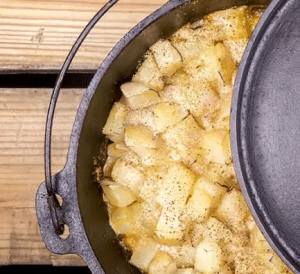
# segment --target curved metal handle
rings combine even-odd
[[[49,198],[45,182],[39,186],[36,197],[36,208],[38,221],[40,228],[41,235],[43,240],[46,245],[47,249],[54,253],[59,254],[69,254],[76,253],[73,247],[72,242],[72,237],[68,236],[65,240],[58,235],[52,222],[51,215],[52,214],[49,205]],[[61,211],[65,210],[62,205],[56,208],[56,209],[59,214],[61,219],[66,223],[66,216],[62,217]],[[58,178],[62,176],[60,172],[52,177],[52,183],[56,185],[60,179]],[[68,228],[74,230],[70,226],[68,222]],[[62,202],[65,208],[65,201]]]
[[[54,226],[54,230],[57,235],[61,235],[64,231],[64,223],[63,219],[60,214],[58,208],[59,208],[57,199],[55,195],[55,189],[52,181],[51,164],[51,145],[52,127],[54,115],[56,104],[63,79],[74,57],[82,43],[91,30],[95,25],[102,17],[118,0],[111,0],[106,4],[104,5],[88,24],[82,32],[76,41],[66,59],[63,65],[53,90],[48,111],[46,123],[45,138],[44,152],[45,172],[45,184],[48,197],[48,205],[50,212],[50,217]]]
[[[65,224],[69,229],[69,235],[65,238],[57,235],[51,219],[51,213],[48,200],[49,199],[45,181],[39,186],[36,197],[36,208],[38,221],[42,238],[48,250],[57,254],[76,254],[81,256],[87,264],[92,272],[95,273],[104,274],[103,270],[99,264],[92,250],[84,230],[83,224],[82,224],[76,192],[76,186],[74,172],[72,168],[66,166],[63,170],[51,178],[57,194],[59,194],[62,198],[62,204],[57,209],[58,214]]]

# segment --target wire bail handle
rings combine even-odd
[[[110,8],[114,6],[119,0],[110,0],[99,10],[84,29],[80,35],[75,42],[64,63],[62,67],[53,90],[51,97],[46,120],[46,122],[44,152],[45,178],[45,180],[48,198],[48,203],[52,221],[56,235],[62,235],[64,231],[64,220],[60,210],[60,205],[56,196],[51,174],[51,145],[52,129],[54,114],[62,82],[67,71],[73,59],[81,45],[89,33],[96,24]]]

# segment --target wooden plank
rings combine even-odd
[[[0,68],[5,69],[55,69],[60,68],[72,46],[78,36],[89,21],[104,4],[108,0],[91,0],[87,1],[77,0],[45,0],[41,1],[31,0],[0,0]],[[121,0],[102,19],[91,32],[82,46],[74,60],[72,66],[75,69],[96,69],[116,43],[134,26],[152,12],[168,1],[165,0]]]
[[[51,92],[47,89],[0,89],[0,215],[0,265],[17,264],[42,264],[65,265],[85,265],[84,261],[76,255],[61,256],[50,253],[46,248],[40,236],[35,211],[35,197],[38,186],[44,179],[43,155],[45,122]],[[65,162],[71,130],[79,103],[85,90],[62,90],[57,107],[53,129],[53,172],[55,173],[62,169]],[[26,109],[32,110],[26,114]]]

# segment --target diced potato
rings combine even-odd
[[[174,126],[182,120],[188,115],[188,112],[182,109],[182,108],[179,104],[173,103],[162,102],[157,104],[156,105],[154,109],[154,121],[157,132],[162,132],[168,128]]]
[[[181,210],[174,206],[169,206],[168,208],[164,208],[156,226],[155,233],[156,238],[160,243],[165,244],[172,245],[180,243],[183,240],[184,234],[185,225],[181,222],[179,218],[181,215]]]
[[[121,87],[120,87],[123,94],[127,99],[132,97],[135,96],[140,95],[148,91],[149,91],[149,87],[139,82],[133,81],[129,82],[128,82],[121,85]]]
[[[135,229],[134,228],[134,223],[133,216],[132,212],[129,207],[124,207],[120,208],[115,208],[110,211],[110,224],[117,235],[118,234],[132,234],[136,233]]]
[[[178,164],[174,163],[169,165],[167,172],[162,179],[162,185],[160,189],[160,192],[157,198],[158,203],[159,203],[164,207],[168,207],[172,205],[180,210],[182,210],[190,193],[191,189],[195,182],[196,178],[195,174],[182,164]]]
[[[143,182],[144,182],[145,178],[144,174],[133,165],[119,158],[116,162],[113,168],[111,175],[112,179],[116,182],[127,187],[133,191],[134,193],[138,193],[139,189]]]
[[[156,228],[156,226],[161,215],[162,208],[158,205],[156,203],[142,202],[141,205],[140,215],[138,217],[138,222],[141,222],[141,224],[144,230],[146,230],[149,235],[152,236]]]
[[[176,273],[177,274],[196,274],[196,271],[192,268],[181,268],[183,269],[178,269]]]
[[[212,162],[209,166],[208,171],[207,169],[206,177],[211,179],[212,181],[217,182],[221,185],[225,187],[231,188],[233,187],[239,190],[240,190],[239,184],[238,184],[234,168],[232,164],[224,165],[213,163]]]
[[[195,81],[203,81],[207,80],[217,93],[221,93],[218,91],[224,88],[221,86],[232,85],[232,79],[235,68],[235,64],[232,57],[230,52],[227,46],[220,42],[215,44],[211,44],[209,48],[205,52],[204,56],[201,55],[196,58],[194,58],[192,62],[188,62],[185,66],[185,70],[190,76]]]
[[[222,220],[227,224],[235,226],[240,224],[244,219],[247,215],[249,211],[241,192],[235,189],[234,189],[230,192],[225,194],[216,212],[218,218]]]
[[[154,56],[156,62],[161,72],[166,75],[171,75],[177,71],[175,70],[178,70],[182,64],[182,59],[180,53],[172,45],[169,40],[161,40],[157,42],[151,47],[151,50]]]
[[[198,175],[202,175],[206,172],[207,168],[206,163],[207,165],[207,162],[203,156],[204,155],[198,154],[194,162],[191,164],[189,168],[195,173]]]
[[[136,200],[136,196],[127,188],[121,185],[117,184],[112,181],[108,180],[102,180],[101,184],[103,191],[107,198],[110,204],[119,207],[124,207],[131,204],[132,203]]]
[[[159,250],[160,246],[159,244],[153,241],[149,241],[149,242],[142,245],[135,251],[133,253],[131,257],[130,262],[131,263],[140,269],[144,271],[148,271],[149,266],[151,262],[154,258]]]
[[[148,90],[148,91],[140,95],[129,97],[131,98],[127,99],[127,102],[129,106],[132,110],[141,109],[143,109],[161,102],[161,99],[157,92],[153,90]]]
[[[263,262],[262,260],[252,249],[248,248],[245,248],[236,254],[234,261],[235,271],[236,274],[243,274],[262,273],[267,273],[268,270],[266,266]]]
[[[139,109],[130,111],[125,121],[125,126],[135,126],[139,125],[143,126],[148,127],[155,133],[155,129],[154,114],[152,110],[148,108],[143,108],[145,109]]]
[[[228,160],[227,164],[228,163],[232,162],[231,150],[230,143],[230,136],[229,131],[224,137],[222,141],[222,150],[225,155],[226,155],[226,159],[228,159],[227,162]]]
[[[113,106],[111,110],[105,126],[104,125],[103,132],[104,134],[108,135],[109,139],[116,143],[125,141],[124,140],[124,124],[126,117],[128,113],[128,109],[124,104],[117,102],[113,105]]]
[[[244,39],[242,38],[240,39],[229,39],[225,41],[224,42],[224,43],[229,49],[231,53],[233,59],[235,63],[240,63],[248,43],[248,39]]]
[[[184,215],[185,214],[187,219],[191,221],[195,221],[202,222],[204,221],[210,216],[213,203],[213,199],[212,198],[205,190],[201,189],[196,189],[190,199],[189,199],[185,209]]]
[[[183,102],[199,124],[206,128],[211,127],[211,123],[217,116],[218,111],[220,104],[220,100],[214,91],[209,82],[203,81],[197,81],[192,85],[189,84],[182,87],[182,92],[185,97],[185,102]]]
[[[248,14],[247,19],[250,30],[251,34],[252,33],[259,20],[262,15],[264,11],[264,8],[261,6],[249,6],[248,10]]]
[[[152,261],[149,266],[149,274],[175,274],[177,269],[176,265],[168,254],[168,253],[162,251],[158,251],[156,254],[156,255]]]
[[[223,263],[222,252],[221,248],[216,243],[212,242],[201,242],[198,246],[196,250],[195,269],[196,270],[204,274],[212,274],[218,272],[221,268]]]
[[[206,16],[208,24],[211,24],[216,27],[217,34],[219,38],[228,39],[235,39],[242,38],[249,39],[250,35],[250,31],[248,28],[247,14],[248,10],[248,6],[242,6],[214,12]]]
[[[215,129],[211,129],[213,130],[206,131],[203,136],[201,142],[201,146],[204,152],[204,154],[208,162],[211,162],[219,164],[225,164],[230,162],[231,160],[230,155],[228,155],[226,146],[223,151],[223,147],[222,142],[227,133],[225,130]]]
[[[137,147],[152,148],[156,148],[157,146],[157,141],[155,137],[150,129],[144,126],[140,125],[136,126],[126,126],[125,129],[125,144],[129,147]]]
[[[194,163],[197,158],[198,154],[200,154],[200,149],[199,144],[201,139],[203,135],[203,129],[201,129],[197,123],[191,115],[190,115],[175,126],[167,129],[165,133],[163,134],[163,138],[168,146],[177,150],[182,157],[184,163],[188,165]]]
[[[123,156],[128,153],[128,148],[126,148],[123,144],[121,147],[121,144],[111,143],[112,144],[108,145],[107,152],[108,157],[119,158]]]
[[[293,274],[293,272],[289,269],[288,269],[286,265],[273,250],[272,251],[265,253],[259,257],[263,258],[262,259],[263,263],[267,266],[269,270],[268,274],[283,274],[281,273],[289,274]]]
[[[136,250],[138,246],[139,247],[140,246],[141,238],[139,235],[135,234],[124,234],[122,238],[121,243],[127,247],[125,248],[127,248],[132,251]]]
[[[198,54],[205,52],[205,51],[210,45],[210,41],[206,40],[200,42],[199,44],[199,40],[195,33],[193,29],[191,29],[190,25],[187,25],[177,31],[172,35],[170,39],[173,46],[179,51],[181,56],[182,56],[183,60],[188,59],[188,61],[190,61],[192,56],[193,57]]]
[[[157,91],[161,91],[163,89],[164,85],[162,79],[162,74],[159,69],[152,53],[150,52],[149,52],[142,64],[139,68],[135,75],[133,76],[132,81],[135,81],[140,82],[149,87]]]
[[[220,200],[224,195],[226,193],[227,189],[226,187],[222,186],[217,182],[213,181],[215,180],[207,179],[210,177],[200,177],[197,181],[195,187],[194,186],[195,191],[204,191],[212,197],[214,205],[212,205],[213,210],[216,206],[218,206]]]
[[[173,244],[182,240],[184,235],[184,226],[179,219],[191,189],[195,181],[195,175],[187,168],[181,164],[174,164],[169,167],[167,173],[163,178],[163,183],[159,194],[157,198],[157,202],[161,204],[163,208],[163,211],[161,216],[156,227],[155,233],[160,242]]]
[[[257,225],[255,225],[253,229],[251,231],[251,237],[250,239],[252,247],[259,253],[263,253],[272,251],[272,249],[268,243],[265,239],[263,235],[259,229]]]
[[[233,234],[229,228],[224,224],[218,220],[214,217],[210,217],[208,221],[206,222],[205,227],[203,233],[203,239],[207,241],[219,243],[221,245],[226,244],[231,242],[233,237]]]
[[[185,111],[187,111],[188,107],[188,104],[187,106],[185,95],[184,95],[182,86],[179,82],[178,84],[170,85],[165,88],[161,93],[161,98],[163,102],[175,103],[181,106],[181,108]]]
[[[193,247],[197,247],[203,239],[203,234],[205,227],[204,223],[195,223],[192,225],[191,236],[191,242]]]
[[[105,164],[103,168],[103,176],[105,177],[111,177],[111,173],[114,165],[116,162],[117,158],[109,156],[108,157],[106,160]],[[100,176],[100,178],[101,180],[102,176]]]
[[[230,50],[222,43],[217,43],[214,47],[214,53],[218,61],[217,67],[216,67],[218,72],[221,76],[222,80],[223,81],[225,85],[231,85],[232,81],[232,77],[235,69],[235,65],[233,60],[231,54]],[[206,64],[209,65],[209,63]]]
[[[144,108],[155,104],[160,102],[161,100],[159,96],[156,91],[150,90],[144,93],[139,95],[133,96],[127,99],[129,105],[131,109],[135,109]]]
[[[196,250],[193,246],[185,244],[181,245],[165,246],[164,246],[160,249],[168,253],[176,264],[178,268],[186,268],[193,267],[195,263],[195,258]]]

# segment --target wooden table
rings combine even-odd
[[[72,266],[77,265],[84,265],[83,260],[75,255],[54,255],[47,250],[40,236],[35,213],[35,196],[37,188],[44,179],[43,158],[43,148],[45,119],[51,93],[51,89],[33,88],[12,89],[2,88],[0,82],[0,265],[21,264],[47,264]],[[101,0],[0,0],[0,73],[10,70],[38,70],[59,69],[78,35],[87,23],[106,1]],[[88,70],[96,69],[114,45],[127,31],[153,11],[166,2],[166,0],[120,0],[118,4],[114,7],[92,31],[82,46],[72,65],[71,69]],[[58,172],[64,165],[72,126],[77,108],[85,89],[63,89],[57,107],[57,111],[54,123],[53,142],[53,173]]]

